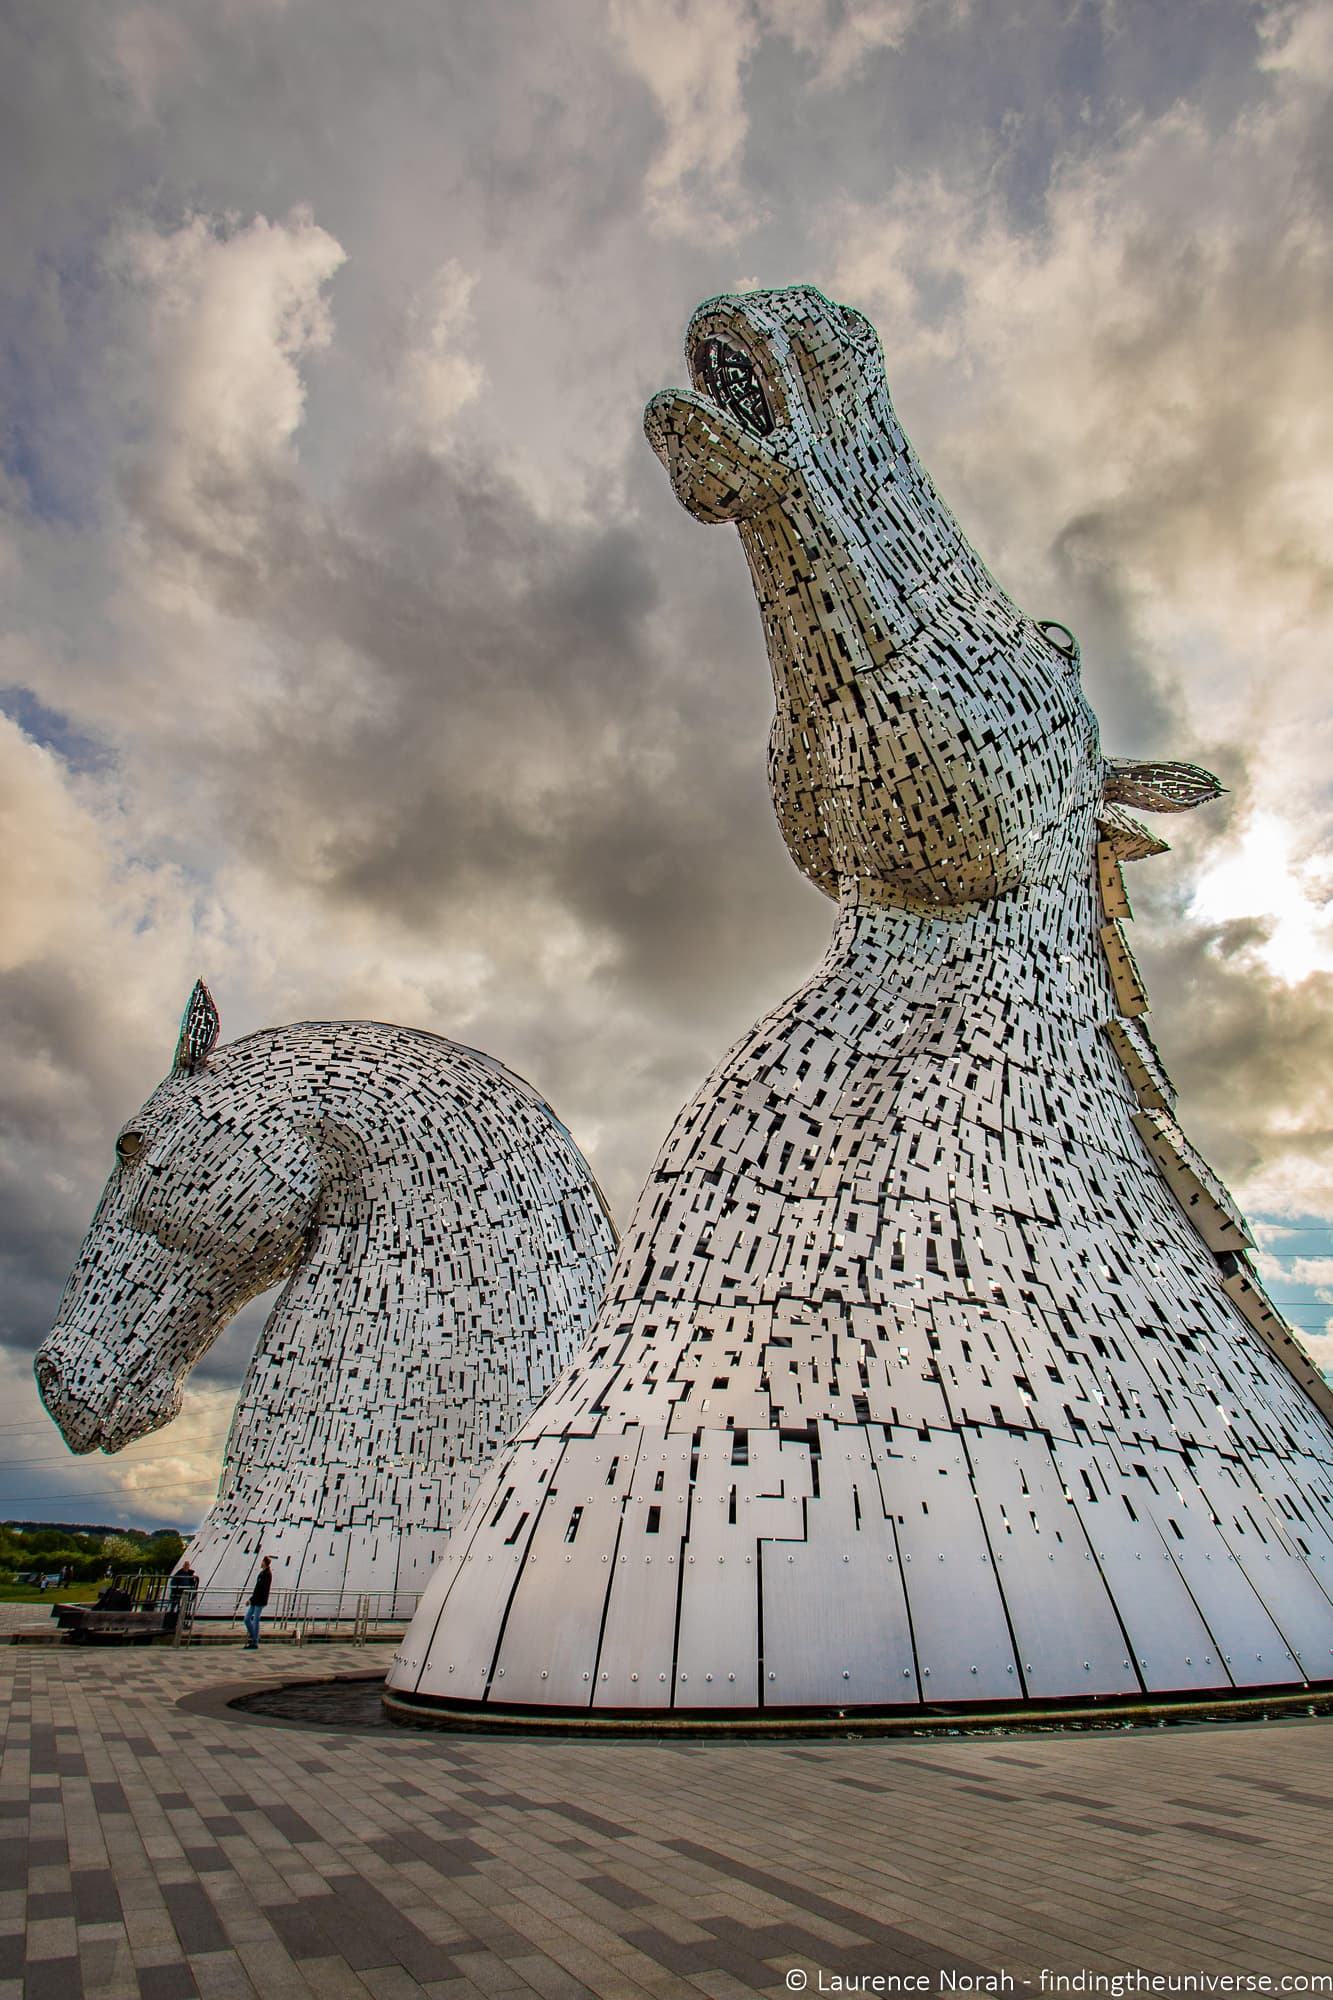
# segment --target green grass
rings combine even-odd
[[[53,1586],[43,1591],[34,1586],[0,1580],[0,1602],[14,1602],[52,1605],[57,1602],[68,1603],[93,1603],[105,1586],[104,1582],[74,1582],[61,1586]]]

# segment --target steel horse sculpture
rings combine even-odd
[[[283,1588],[369,1592],[421,1589],[486,1461],[526,1416],[583,1338],[600,1301],[616,1238],[594,1179],[569,1133],[531,1087],[487,1056],[427,1033],[372,1022],[304,1023],[260,1032],[219,1048],[217,1012],[201,984],[188,1007],[172,1071],[116,1139],[117,1160],[35,1370],[45,1403],[74,1451],[117,1451],[175,1417],[189,1371],[245,1302],[285,1278],[250,1365],[231,1424],[218,1498],[187,1552],[203,1587],[239,1588],[251,1580],[262,1548]]]
[[[1333,1398],[1257,1287],[1244,1221],[1172,1119],[1173,1092],[1142,1021],[1147,1002],[1128,947],[1122,864],[1163,848],[1126,810],[1182,811],[1217,794],[1216,780],[1187,766],[1104,759],[1069,632],[1025,617],[990,576],[933,487],[892,410],[877,334],[862,316],[805,287],[709,301],[687,335],[693,389],[654,397],[645,427],[679,500],[699,521],[736,523],[759,603],[776,696],[768,775],[791,857],[838,904],[833,940],[817,972],[727,1055],[677,1119],[624,1236],[599,1317],[581,1352],[484,1478],[394,1663],[387,1696],[393,1713],[500,1722],[536,1713],[760,1723],[767,1717],[1288,1686],[1333,1680]]]

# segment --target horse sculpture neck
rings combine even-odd
[[[677,1120],[627,1230],[598,1321],[608,1346],[571,1364],[559,1420],[577,1408],[613,1425],[643,1418],[646,1387],[661,1421],[674,1430],[722,1407],[733,1425],[796,1421],[803,1406],[831,1414],[816,1373],[788,1404],[768,1347],[775,1325],[825,1318],[830,1357],[847,1341],[846,1313],[868,1313],[876,1341],[891,1318],[910,1315],[924,1269],[970,1277],[983,1230],[995,1255],[997,1210],[1027,1218],[1004,1257],[1009,1272],[1029,1266],[1036,1235],[1065,1238],[1069,1222],[1101,1207],[1102,1253],[1109,1262],[1131,1259],[1144,1224],[1144,1200],[1156,1197],[1158,1224],[1189,1262],[1200,1250],[1171,1196],[1156,1182],[1109,1209],[1098,1192],[1109,1171],[1099,1145],[1138,1152],[1124,1080],[1102,1028],[1116,1002],[1096,933],[1096,893],[1090,870],[1074,894],[1049,884],[968,909],[926,914],[886,902],[875,885],[846,883],[828,952],[810,979],[726,1055]],[[886,1411],[911,1422],[923,1407],[917,1356]],[[989,1276],[968,1309],[1017,1301]],[[709,1394],[709,1355],[728,1351],[724,1397]],[[973,1378],[978,1410],[993,1415],[985,1369]],[[733,1394],[748,1370],[763,1402]],[[1018,1134],[1028,1140],[1020,1184],[1013,1156]],[[1061,1132],[1080,1136],[1073,1148],[1051,1143]]]
[[[221,1581],[233,1565],[238,1522],[263,1522],[283,1510],[311,1523],[303,1560],[281,1572],[285,1583],[353,1589],[421,1588],[486,1462],[548,1386],[595,1311],[612,1235],[577,1150],[538,1097],[486,1056],[393,1029],[385,1035],[347,1036],[333,1060],[304,1075],[288,1100],[288,1114],[305,1133],[319,1166],[319,1192],[305,1250],[264,1327],[233,1416],[217,1505],[189,1553],[202,1579]],[[271,1528],[258,1537],[286,1554]],[[401,1060],[414,1041],[415,1065]]]

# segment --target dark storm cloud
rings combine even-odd
[[[240,495],[214,484],[188,538],[144,496],[134,503],[157,566],[184,559],[191,582],[230,617],[281,638],[281,652],[224,746],[193,732],[187,662],[177,670],[186,698],[153,729],[152,753],[188,768],[192,805],[260,865],[333,904],[358,903],[418,931],[451,931],[476,903],[504,897],[514,883],[555,918],[567,910],[613,948],[610,981],[666,1006],[703,984],[725,990],[734,966],[749,980],[786,947],[773,933],[787,885],[773,882],[779,844],[760,774],[771,703],[759,629],[732,537],[680,523],[654,464],[639,506],[578,526],[540,519],[517,485],[475,458],[446,461],[412,453],[384,464],[348,494],[341,514],[315,508],[288,482]],[[691,608],[667,609],[671,567],[692,569]],[[244,539],[230,531],[232,501],[255,527]],[[350,676],[374,697],[344,702]]]
[[[1226,1179],[1254,1177],[1266,1168],[1302,1181],[1321,1204],[1333,1197],[1333,1054],[1333,975],[1317,971],[1294,985],[1272,975],[1258,955],[1269,927],[1253,920],[1210,926],[1181,921],[1174,935],[1160,928],[1139,955],[1152,991],[1165,997],[1153,1017],[1153,1030],[1182,1095],[1182,1113],[1196,1142]]]

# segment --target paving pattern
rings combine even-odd
[[[178,1699],[237,1681],[363,1672],[385,1662],[383,1649],[268,1647],[252,1667],[228,1649],[77,1652],[7,1647],[0,1659],[6,1702],[0,1798],[0,2000],[283,2000],[514,1995],[670,1996],[786,1992],[789,1971],[807,1971],[813,1993],[835,1978],[926,1976],[1010,1973],[1016,1994],[1041,1993],[1041,1972],[1267,1973],[1275,1981],[1333,1970],[1333,1926],[1324,1853],[1333,1809],[1330,1724],[1319,1720],[1153,1731],[872,1742],[681,1744],[507,1741],[432,1733],[331,1731],[180,1709]]]

